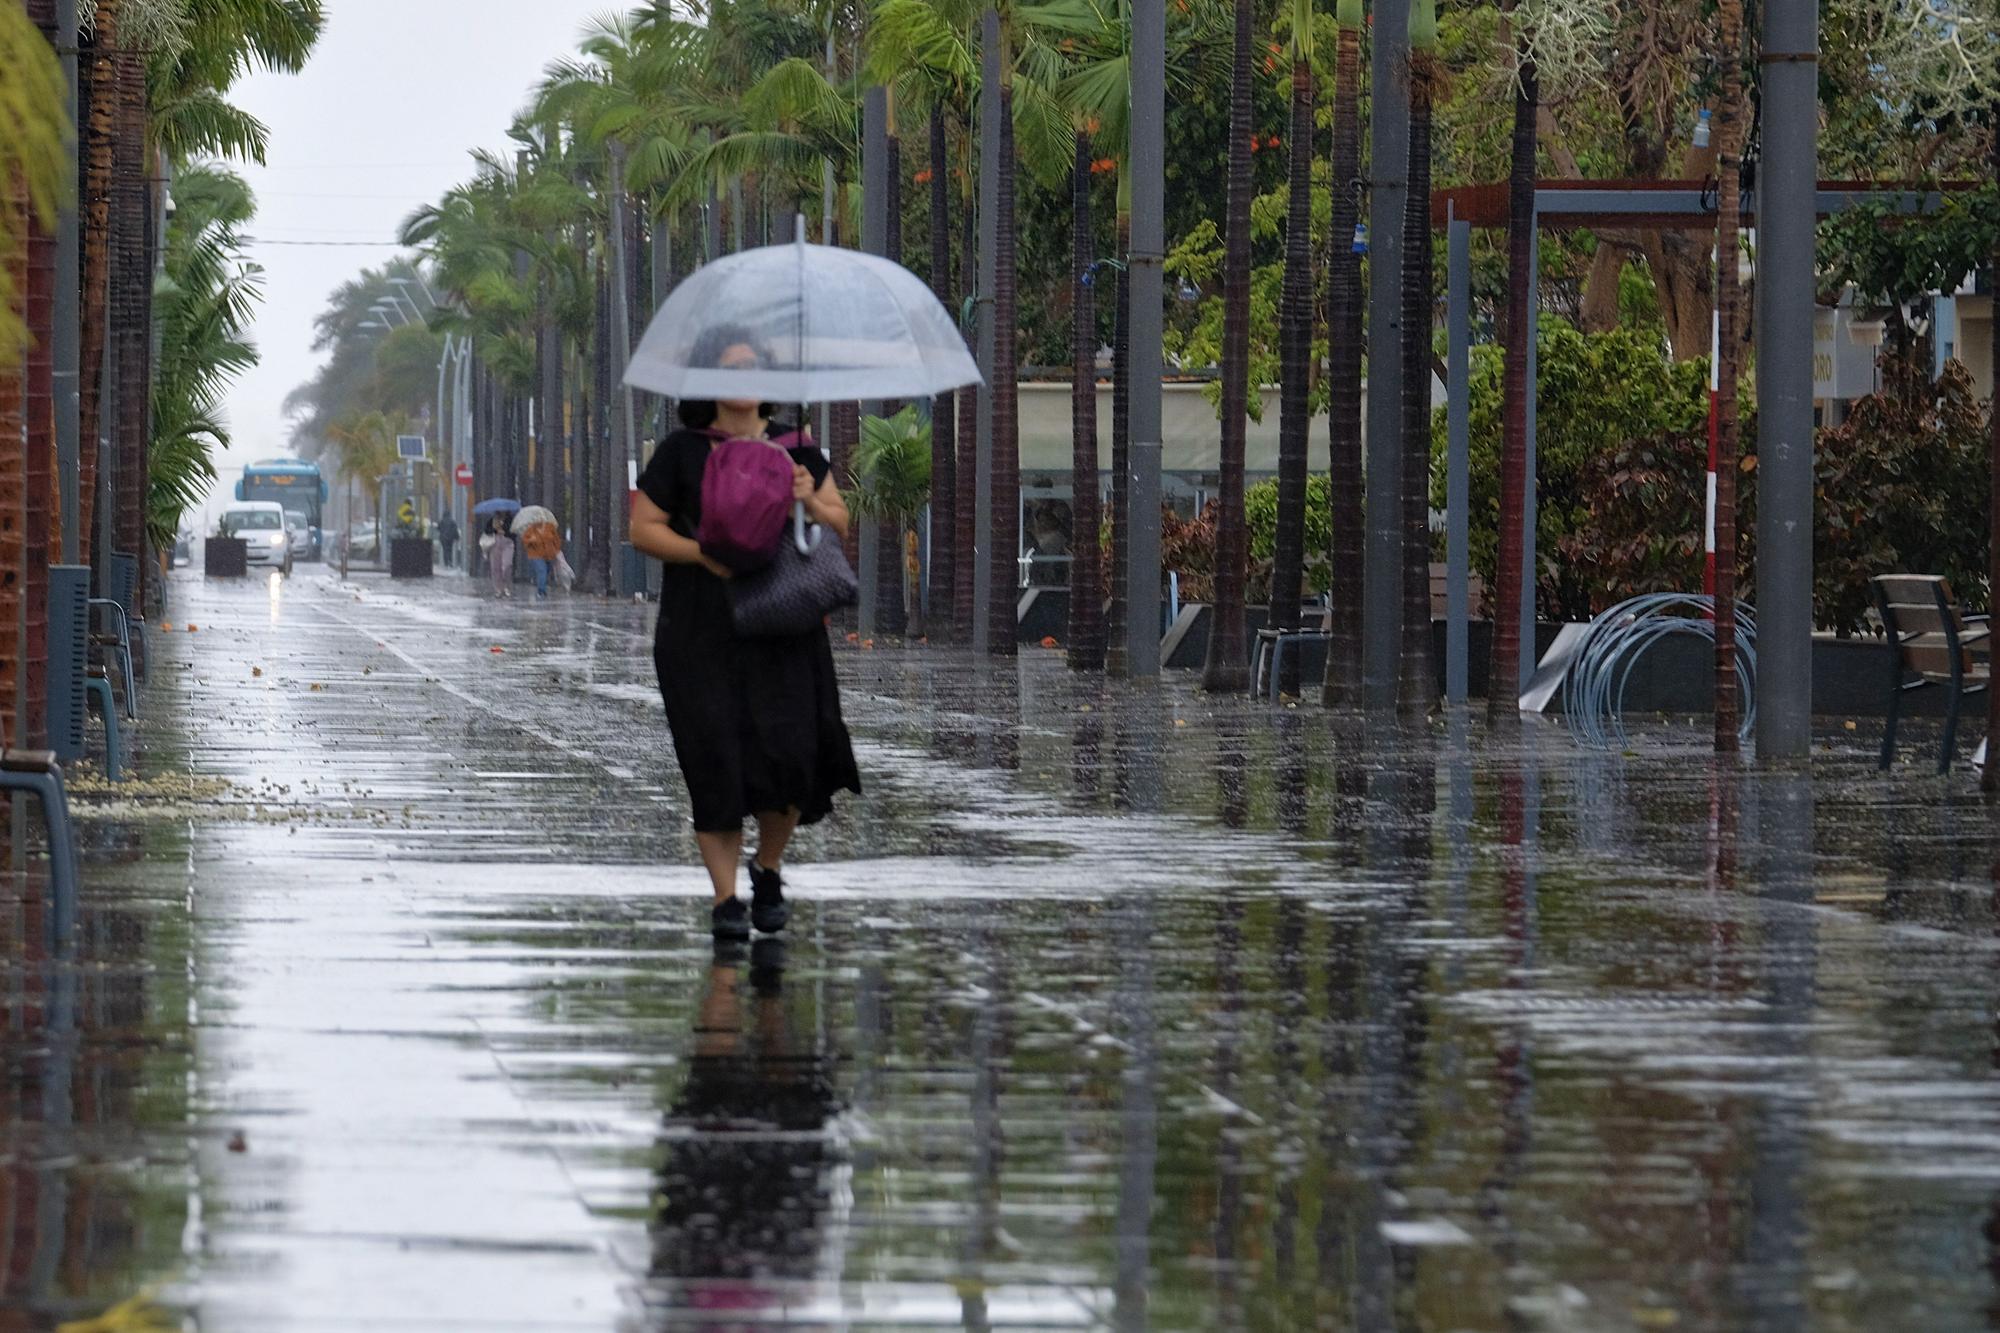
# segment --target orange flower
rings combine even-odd
[[[1058,641],[1052,636],[1045,636],[1040,642],[1040,646],[1045,649],[1054,649],[1059,647]]]
[[[914,183],[921,184],[930,182],[933,178],[933,173],[928,167],[917,172],[913,179]]]

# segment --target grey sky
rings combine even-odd
[[[260,203],[252,257],[265,267],[265,298],[253,333],[263,359],[230,393],[227,410],[235,447],[217,463],[227,487],[244,461],[287,453],[281,403],[287,393],[311,375],[322,358],[311,352],[312,323],[330,293],[365,265],[378,264],[396,252],[392,246],[276,244],[303,241],[389,241],[408,212],[469,175],[471,148],[506,149],[505,128],[550,60],[574,50],[575,39],[592,17],[615,8],[605,0],[327,0],[327,28],[309,66],[298,76],[256,74],[237,85],[230,98],[270,126],[269,166],[242,168]]]

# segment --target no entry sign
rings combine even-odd
[[[470,487],[473,480],[473,473],[469,464],[461,462],[455,470],[455,480],[457,485],[464,487]]]

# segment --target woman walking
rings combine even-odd
[[[553,565],[560,555],[562,545],[559,531],[553,522],[532,523],[522,535],[522,545],[527,558],[538,602],[547,599],[549,581]]]
[[[482,537],[481,546],[486,556],[488,571],[496,598],[512,597],[511,579],[514,555],[514,542],[508,531],[508,519],[504,516],[496,516],[489,521],[488,530]]]
[[[753,400],[682,401],[677,408],[683,426],[660,443],[641,478],[630,529],[634,547],[664,562],[654,659],[677,758],[689,792],[698,844],[714,890],[711,931],[719,939],[745,939],[752,929],[775,934],[789,920],[780,867],[793,831],[829,814],[835,790],[860,791],[860,781],[842,716],[830,645],[823,625],[796,637],[739,636],[734,632],[724,566],[705,555],[694,537],[700,520],[704,470],[710,450],[721,439],[774,437],[768,407]],[[810,444],[790,449],[795,499],[804,503],[810,520],[844,537],[850,517],[821,452]],[[735,370],[764,362],[753,340],[736,330],[710,330],[695,349],[696,363]],[[754,897],[747,911],[736,895],[745,819],[758,823],[758,845],[748,870]]]

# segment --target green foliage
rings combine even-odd
[[[1706,420],[1706,362],[1669,362],[1654,335],[1625,330],[1585,335],[1557,317],[1544,315],[1539,326],[1537,438],[1537,590],[1542,615],[1587,620],[1591,603],[1590,579],[1558,557],[1563,538],[1593,522],[1581,484],[1584,470],[1594,459],[1628,441],[1699,434]],[[1474,347],[1470,369],[1470,554],[1473,568],[1495,587],[1502,410],[1502,349],[1496,345]],[[1432,504],[1442,508],[1447,421],[1441,407],[1433,417]]]
[[[851,506],[862,516],[910,521],[929,500],[931,484],[931,426],[911,403],[887,419],[871,415],[862,417],[856,471],[859,485],[846,495]]]
[[[0,4],[0,367],[12,366],[24,351],[27,332],[19,307],[23,296],[14,289],[10,260],[26,242],[19,230],[25,219],[12,204],[12,181],[24,183],[28,204],[43,226],[52,228],[58,203],[72,190],[70,155],[72,139],[64,112],[64,81],[53,51],[18,3]]]
[[[328,428],[328,440],[336,452],[336,471],[341,480],[360,484],[372,506],[379,501],[380,479],[397,468],[400,462],[396,441],[397,434],[419,433],[417,423],[403,414],[374,411],[348,417]]]
[[[1814,577],[1815,623],[1845,635],[1864,630],[1870,609],[1869,578],[1889,572],[1943,574],[1968,601],[1981,601],[1986,582],[1989,433],[1966,370],[1954,361],[1935,383],[1902,362],[1885,363],[1885,389],[1855,402],[1844,424],[1818,432],[1815,454]],[[1707,442],[1703,432],[1682,430],[1618,444],[1584,461],[1578,492],[1588,519],[1558,539],[1562,559],[1585,585],[1593,611],[1642,592],[1699,589],[1703,580]],[[1739,589],[1754,589],[1756,484],[1755,423],[1747,411],[1742,429],[1748,451],[1738,477]]]
[[[199,504],[214,480],[213,451],[229,447],[228,433],[220,423],[222,397],[229,384],[257,361],[248,334],[262,290],[262,268],[244,258],[240,229],[254,217],[254,201],[244,180],[216,164],[183,167],[172,184],[176,209],[168,229],[161,276],[155,286],[154,311],[161,332],[152,388],[152,434],[148,455],[147,523],[149,539],[159,548],[171,542],[188,510]]]
[[[1991,437],[1965,368],[1953,360],[1937,382],[1894,362],[1884,364],[1884,391],[1856,401],[1842,425],[1820,432],[1815,457],[1814,584],[1817,622],[1844,634],[1860,629],[1869,605],[1868,578],[1886,572],[1944,574],[1961,596],[1985,606]]]
[[[1315,594],[1326,593],[1330,584],[1328,553],[1331,548],[1331,481],[1324,472],[1316,472],[1308,476],[1305,519],[1305,571],[1309,590]],[[1245,512],[1250,540],[1250,554],[1253,564],[1266,565],[1274,558],[1278,503],[1278,484],[1276,479],[1268,479],[1248,488],[1245,497]]]
[[[1901,304],[1933,292],[1957,290],[1967,276],[1989,263],[2000,235],[2000,186],[1989,184],[1977,191],[1947,196],[1941,209],[1932,214],[1908,214],[1888,203],[1869,200],[1820,223],[1818,245],[1823,281],[1837,290],[1840,285],[1853,284],[1863,301],[1875,304]]]

